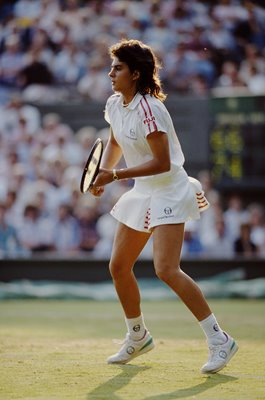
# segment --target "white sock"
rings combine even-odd
[[[207,339],[209,345],[217,345],[225,343],[227,341],[227,337],[224,333],[222,329],[220,327],[213,313],[210,316],[203,320],[199,322],[201,327],[203,330]]]
[[[142,313],[139,317],[133,318],[130,319],[126,318],[125,319],[127,327],[129,333],[131,338],[134,340],[141,340],[144,336],[147,329],[146,328],[144,321],[143,315]]]

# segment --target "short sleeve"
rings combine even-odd
[[[118,102],[120,98],[120,95],[116,94],[112,94],[108,99],[105,106],[104,113],[104,118],[111,126],[111,121],[113,117],[114,111]]]
[[[153,132],[158,131],[166,133],[168,132],[168,114],[163,104],[159,100],[155,99],[150,100],[144,96],[140,103],[141,115],[141,122],[142,128],[146,136]]]
[[[104,113],[104,118],[106,121],[107,122],[110,124],[110,121],[108,112],[107,108],[105,108]]]
[[[110,124],[109,109],[109,100],[108,100],[105,106],[104,113],[104,118],[106,121],[107,122]]]

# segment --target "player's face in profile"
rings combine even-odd
[[[126,93],[131,91],[130,90],[135,87],[135,81],[134,76],[130,71],[130,70],[128,66],[125,62],[121,62],[118,58],[114,58],[112,63],[111,65],[111,69],[109,73],[109,77],[111,78],[112,85],[112,89],[116,92]]]

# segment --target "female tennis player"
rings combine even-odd
[[[117,293],[125,314],[125,319],[128,331],[124,343],[119,351],[107,359],[109,364],[124,364],[154,348],[153,338],[146,327],[141,309],[139,288],[133,272],[134,264],[151,235],[153,236],[153,256],[154,266],[157,276],[169,286],[181,299],[197,319],[206,336],[209,348],[209,359],[202,369],[202,373],[213,373],[222,369],[236,352],[238,347],[234,339],[222,330],[198,286],[180,267],[180,258],[185,221],[198,219],[201,213],[208,205],[199,182],[189,177],[183,168],[184,158],[171,118],[163,102],[166,97],[161,88],[158,72],[159,65],[153,50],[138,40],[123,40],[109,48],[112,61],[109,75],[114,93],[106,102],[105,119],[110,125],[110,135],[104,151],[100,171],[90,191],[95,197],[103,194],[105,185],[117,180],[133,178],[135,183],[133,188],[121,196],[111,212],[118,221],[110,263],[110,270]],[[114,169],[123,155],[127,167],[123,169]]]

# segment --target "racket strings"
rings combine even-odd
[[[103,149],[103,145],[101,140],[97,140],[90,153],[86,166],[85,166],[83,175],[81,181],[81,192],[86,192],[90,188],[94,181],[96,177],[98,172],[102,154]]]

